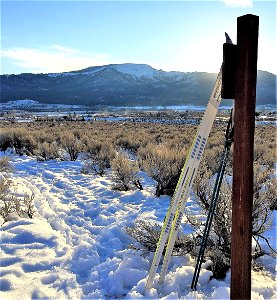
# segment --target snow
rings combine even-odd
[[[40,299],[44,298],[59,299],[177,299],[228,299],[230,295],[230,271],[224,281],[210,279],[212,272],[206,269],[211,262],[207,262],[201,270],[197,291],[192,293],[190,286],[194,270],[194,261],[188,254],[184,257],[173,257],[164,284],[158,286],[158,274],[156,275],[153,288],[145,293],[145,283],[154,254],[142,249],[134,250],[129,245],[136,243],[126,232],[125,228],[132,225],[137,218],[162,222],[169,205],[169,196],[155,197],[153,181],[144,173],[140,174],[144,190],[136,190],[125,192],[113,191],[110,171],[103,177],[81,173],[82,162],[56,161],[38,162],[32,157],[10,155],[15,168],[14,179],[14,189],[19,193],[34,194],[36,211],[34,219],[16,218],[3,224],[1,228],[1,299]],[[276,299],[274,275],[274,258],[265,255],[261,260],[266,268],[265,272],[252,272],[252,299]],[[276,214],[274,214],[274,227],[268,234],[273,235],[276,229]],[[193,200],[189,198],[188,207],[193,206]]]
[[[99,67],[99,68],[94,67],[92,71],[82,72],[82,74],[92,75],[96,73],[105,69],[112,69],[124,74],[130,75],[134,77],[135,78],[140,78],[144,77],[147,78],[154,79],[159,76],[167,77],[171,77],[175,79],[176,81],[183,80],[184,78],[184,74],[183,72],[173,71],[165,72],[167,71],[159,70],[153,68],[149,65],[145,64],[124,63],[122,64],[113,64]]]
[[[96,67],[92,67],[91,70],[75,72],[53,73],[49,73],[48,76],[51,77],[63,77],[79,75],[83,74],[86,75],[94,75],[94,74],[106,69],[112,69],[125,74],[131,75],[131,76],[139,78],[144,77],[152,78],[156,75],[161,74],[163,74],[167,72],[157,70],[148,65],[144,64],[138,64],[127,63],[123,64],[114,64]]]
[[[21,107],[36,106],[41,104],[37,101],[29,99],[23,99],[21,100],[17,100],[9,101],[5,103],[4,104],[11,107],[11,108],[16,107]]]
[[[80,297],[81,291],[77,284],[73,274],[63,269],[63,263],[69,260],[71,249],[66,243],[60,232],[53,230],[47,220],[41,219],[35,219],[31,220],[25,219],[5,223],[1,229],[1,255],[2,279],[1,281],[2,299],[8,298],[12,299],[29,298],[56,297]],[[59,290],[58,287],[62,283],[66,280],[68,293],[63,289]]]
[[[144,64],[139,64],[126,63],[122,64],[114,64],[98,67],[93,67],[92,70],[86,71],[87,72],[82,72],[82,74],[89,75],[93,75],[96,73],[106,69],[112,69],[124,74],[130,75],[136,78],[146,77],[151,78],[160,74],[165,74],[166,72],[157,70],[148,65]]]
[[[62,73],[48,73],[47,75],[50,77],[56,78],[57,77],[62,77],[73,76],[80,75],[80,73],[76,72],[64,72]]]
[[[229,299],[230,297],[230,288],[226,287],[219,287],[219,288],[215,290],[212,294],[213,299]]]
[[[48,76],[51,77],[63,77],[79,75],[83,74],[84,75],[93,75],[103,70],[110,69],[115,70],[121,73],[130,75],[136,78],[146,77],[148,78],[152,78],[152,79],[156,76],[160,75],[175,76],[177,80],[181,80],[183,76],[180,72],[168,72],[169,74],[166,72],[161,70],[157,70],[146,64],[141,64],[126,63],[122,64],[114,64],[88,68],[88,70],[76,72],[53,73],[49,73]]]
[[[89,108],[83,105],[57,104],[53,104],[41,103],[37,101],[28,99],[24,99],[22,100],[15,100],[2,103],[0,103],[0,109],[5,110],[9,110],[18,109],[22,110],[26,109],[30,110],[31,109],[42,110],[40,111],[35,113],[33,113],[38,115],[43,113],[44,110],[48,110],[52,109],[54,114],[58,114],[57,110],[62,109],[62,110],[66,109],[70,110],[77,109],[77,110],[82,109]],[[51,114],[52,113],[48,111],[47,113]],[[72,111],[71,111],[67,113],[72,113]]]
[[[131,64],[125,63],[127,64],[123,64],[115,65],[111,67],[119,72],[126,74],[132,75],[132,76],[140,78],[141,77],[149,77],[151,78],[161,73],[166,73],[162,71],[158,71],[150,66],[145,64]]]

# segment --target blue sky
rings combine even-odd
[[[6,74],[28,72],[40,72],[44,73],[76,70],[91,66],[113,63],[123,63],[128,62],[149,64],[153,67],[164,70],[217,72],[220,67],[222,59],[222,43],[224,43],[224,32],[228,32],[230,36],[236,43],[236,21],[238,16],[249,13],[260,15],[259,55],[258,68],[277,74],[276,61],[276,1],[233,0],[219,1],[23,1],[1,0],[1,74]]]

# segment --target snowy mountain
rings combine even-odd
[[[135,78],[147,77],[153,79],[155,76],[162,75],[167,72],[161,70],[159,71],[146,64],[136,64],[127,63],[123,64],[115,64],[99,67],[93,67],[82,70],[75,72],[75,74],[85,74],[90,75],[98,72],[105,69],[109,69],[125,74],[130,75]]]
[[[186,73],[180,72],[169,72],[155,69],[148,65],[127,63],[125,64],[116,64],[92,67],[81,70],[69,72],[44,74],[35,74],[1,75],[1,102],[5,102],[20,99],[33,99],[41,103],[81,105],[91,105],[136,106],[140,105],[155,106],[160,105],[164,106],[169,105],[205,105],[209,97],[215,81],[216,74],[211,73],[199,72]],[[257,99],[257,104],[275,104],[276,100],[276,76],[267,72],[259,71],[258,76]]]

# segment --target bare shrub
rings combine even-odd
[[[0,151],[4,151],[4,152],[9,148],[13,147],[13,138],[11,133],[9,132],[5,132],[5,131],[0,133]]]
[[[161,230],[161,226],[156,222],[147,221],[138,219],[133,222],[132,227],[127,227],[126,230],[127,233],[134,238],[140,243],[148,250],[153,252],[156,250],[157,242],[158,242]]]
[[[14,202],[14,198],[10,195],[9,190],[11,186],[11,180],[6,178],[7,177],[1,177],[0,180],[0,205],[1,203],[0,210],[0,214],[4,220],[4,222],[8,220],[8,216],[15,210]]]
[[[209,208],[209,202],[211,195],[211,191],[210,187],[211,183],[211,180],[209,180],[212,176],[213,174],[209,167],[207,163],[207,158],[203,158],[201,162],[201,164],[194,181],[193,188],[194,191],[196,195],[200,200],[206,210],[210,209]]]
[[[161,230],[161,226],[157,221],[148,220],[136,219],[134,223],[131,227],[126,227],[126,232],[136,240],[147,250],[153,252],[155,251],[160,236]],[[190,252],[193,247],[191,237],[186,236],[180,231],[178,234],[173,250],[173,255],[184,255]],[[130,246],[133,248],[139,248],[132,245]],[[163,253],[164,255],[165,248]]]
[[[109,142],[99,142],[93,141],[95,142],[88,141],[90,142],[86,142],[87,159],[84,170],[85,171],[89,172],[90,168],[91,169],[96,173],[101,176],[103,176],[105,171],[105,169],[107,169],[111,167],[111,162],[115,157],[116,152],[113,148],[112,144]]]
[[[1,171],[0,178],[0,216],[3,218],[4,222],[8,221],[13,214],[16,214],[21,217],[26,217],[32,218],[34,214],[34,207],[33,202],[34,198],[33,195],[29,196],[28,195],[24,195],[23,199],[19,197],[15,196],[11,189],[13,185],[10,177],[10,173],[13,169],[10,162],[10,158],[6,157],[2,157],[0,160],[0,173]]]
[[[0,172],[2,172],[9,173],[13,171],[13,167],[12,167],[10,158],[8,157],[4,157],[0,158]]]
[[[131,151],[132,153],[136,153],[139,148],[141,144],[141,142],[138,136],[133,136],[127,135],[129,136],[123,136],[119,138],[115,141],[115,144],[119,147],[123,149]]]
[[[25,195],[23,201],[24,207],[23,211],[25,215],[26,214],[31,220],[34,216],[35,211],[34,200],[34,196],[33,194],[31,195]]]
[[[267,244],[271,252],[275,252],[269,242],[264,235],[265,231],[271,226],[271,222],[272,208],[276,207],[276,179],[272,175],[272,159],[268,156],[264,155],[265,151],[259,147],[259,152],[255,154],[254,175],[254,187],[253,210],[252,215],[253,223],[252,228],[253,238],[256,242],[256,247],[252,254],[253,260],[265,254],[266,250],[262,248],[261,239]],[[213,263],[210,267],[215,278],[224,278],[230,266],[231,250],[231,228],[232,206],[231,196],[232,194],[232,184],[231,177],[227,175],[223,180],[217,206],[216,207],[205,253],[205,260],[210,259]],[[193,187],[195,194],[195,199],[201,209],[200,216],[196,216],[192,214],[187,214],[187,219],[189,223],[195,230],[193,234],[186,236],[177,253],[189,253],[194,256],[198,255],[199,250],[201,243],[205,221],[203,216],[207,215],[210,205],[210,200],[212,195],[213,183],[215,179],[215,170],[216,166],[214,155],[219,155],[218,144],[214,141],[215,154],[213,155],[213,147],[208,147],[209,153],[205,155],[201,163],[200,168],[195,180]],[[150,221],[139,221],[131,228],[127,228],[127,232],[143,245],[150,251],[155,251],[161,228]],[[142,161],[147,159],[148,152],[140,149],[139,154]]]
[[[256,162],[262,165],[272,168],[274,168],[274,164],[276,163],[276,149],[271,147],[268,145],[265,146],[265,142],[263,137],[262,137],[255,139],[254,156],[254,162]]]
[[[57,143],[55,142],[50,143],[45,141],[46,142],[40,143],[39,142],[37,149],[34,151],[36,156],[37,156],[37,160],[42,161],[50,160],[55,159],[60,157],[60,153],[59,148]]]
[[[276,204],[277,193],[276,192],[276,185],[274,187],[274,181],[276,183],[276,178],[272,178],[271,171],[269,167],[263,166],[258,163],[254,163],[254,184],[253,211],[252,215],[253,221],[253,238],[257,241],[257,246],[256,251],[263,252],[259,243],[260,238],[265,240],[263,233],[272,226],[271,221],[272,209]]]
[[[213,148],[209,148],[209,147],[206,149],[205,150],[203,157],[201,161],[201,165],[202,165],[202,161],[205,160],[205,164],[207,164],[207,167],[211,173],[211,175],[216,174],[218,169],[219,163],[220,165],[220,160],[221,154],[223,150],[223,144],[220,148],[220,146],[216,146]]]
[[[49,128],[42,128],[44,129],[40,130],[39,134],[34,134],[39,145],[40,144],[44,144],[42,143],[46,142],[50,144],[56,142],[58,138],[59,131],[57,128],[54,133],[53,131],[49,130]]]
[[[1,151],[5,151],[9,148],[14,148],[16,152],[17,153],[21,155],[26,154],[33,154],[33,150],[35,149],[36,143],[35,139],[32,135],[28,133],[27,129],[23,128],[19,128],[15,129],[9,129],[0,133],[0,149]]]
[[[33,155],[34,154],[34,150],[36,147],[36,141],[33,134],[32,136],[27,130],[28,129],[20,129],[18,130],[14,130],[13,133],[13,147],[14,147],[17,154],[21,155],[25,154],[29,155]]]
[[[62,148],[68,153],[71,162],[77,160],[78,157],[81,152],[82,152],[83,148],[83,143],[70,132],[66,131],[65,131],[61,137],[60,140]]]
[[[117,190],[127,191],[131,189],[132,185],[136,185],[138,187],[142,189],[141,185],[137,177],[138,167],[136,162],[134,162],[130,161],[126,155],[122,153],[120,153],[112,160],[111,164],[113,173],[113,180],[114,184],[113,188]]]
[[[165,195],[163,194],[172,196],[174,192],[176,186],[186,157],[186,149],[181,150],[177,148],[169,148],[164,144],[156,145],[149,145],[144,149],[140,149],[139,153],[138,153],[140,165],[153,179],[157,181],[156,196]]]
[[[268,200],[270,204],[270,209],[273,210],[277,210],[277,193],[276,189],[277,183],[277,179],[275,176],[274,178],[270,178],[267,182],[267,188],[265,194],[266,192],[265,198],[268,199]]]
[[[17,214],[20,217],[24,217],[33,218],[35,212],[34,203],[34,196],[32,195],[24,195],[23,199],[20,198],[15,196],[11,193],[12,181],[8,178],[4,176],[0,178],[0,216],[3,218],[4,222],[7,222],[13,214]]]
[[[222,184],[212,224],[210,233],[207,244],[206,253],[206,257],[213,261],[212,269],[215,278],[223,278],[230,266],[231,250],[231,243],[232,191],[232,182],[226,177]],[[254,259],[265,254],[259,241],[262,239],[268,243],[269,248],[273,250],[266,239],[263,234],[271,225],[271,210],[272,199],[276,199],[276,192],[272,192],[272,183],[270,177],[270,173],[266,168],[262,167],[258,164],[254,164],[254,191],[252,217],[252,233],[256,243],[256,248],[253,254]],[[212,196],[211,178],[211,172],[204,161],[197,176],[193,186],[196,196],[196,201],[202,209],[203,215],[207,215],[210,205],[210,200]],[[188,216],[189,223],[193,226],[200,236],[202,236],[201,228],[205,225],[200,219],[196,222],[191,222],[190,216]],[[198,238],[195,242],[196,247],[199,247],[201,242]],[[204,182],[206,177],[206,183]]]
[[[255,138],[254,157],[254,161],[258,162],[259,161],[261,165],[266,165],[271,168],[273,169],[276,163],[276,127],[274,126],[267,125],[265,126],[257,126],[255,129]]]

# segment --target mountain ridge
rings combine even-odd
[[[87,105],[94,106],[99,105],[122,106],[126,105],[130,106],[143,105],[153,106],[160,105],[202,105],[207,103],[216,78],[216,73],[198,72],[190,72],[168,71],[158,70],[146,64],[138,64],[126,63],[124,64],[114,64],[99,66],[94,66],[79,70],[67,72],[42,74],[24,73],[16,75],[11,74],[7,75],[1,75],[1,102],[5,102],[18,99],[33,99],[43,103],[55,103],[79,105]],[[257,104],[276,104],[276,75],[270,73],[265,71],[258,71],[257,88]]]

